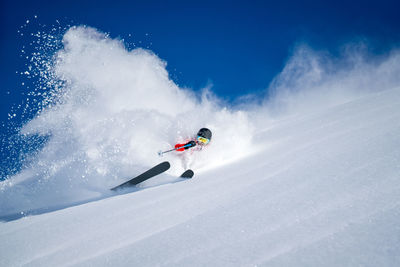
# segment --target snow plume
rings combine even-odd
[[[373,55],[368,52],[368,46],[363,43],[356,44],[348,44],[342,48],[337,57],[325,51],[317,51],[304,44],[297,46],[280,74],[273,80],[268,89],[269,96],[264,102],[264,106],[270,114],[279,114],[312,112],[318,109],[324,108],[347,102],[366,94],[394,88],[400,86],[400,54],[399,50],[395,50],[383,55]]]
[[[1,215],[41,208],[56,207],[100,197],[108,194],[110,188],[156,164],[164,160],[170,160],[172,167],[168,174],[176,175],[186,168],[195,168],[197,172],[234,159],[250,145],[253,127],[244,112],[228,110],[206,89],[200,96],[189,89],[180,88],[169,79],[165,63],[152,52],[144,49],[127,50],[121,41],[112,39],[90,27],[73,27],[67,31],[63,37],[63,48],[56,53],[52,60],[51,75],[44,74],[58,81],[47,81],[62,86],[56,86],[44,101],[44,107],[37,116],[23,127],[21,134],[27,136],[44,136],[48,138],[45,145],[25,167],[21,172],[0,184]],[[178,156],[171,153],[161,158],[157,155],[157,151],[170,149],[177,142],[189,141],[201,127],[209,127],[213,133],[212,145],[199,153],[195,151],[189,156]]]
[[[37,209],[52,209],[107,196],[110,188],[164,160],[170,161],[172,166],[169,175],[177,175],[187,168],[192,168],[199,174],[217,166],[221,166],[262,149],[279,140],[270,137],[269,131],[282,121],[280,115],[303,114],[345,103],[365,94],[400,86],[400,53],[396,51],[380,57],[372,57],[357,47],[348,48],[337,58],[326,53],[314,51],[306,46],[297,47],[280,74],[273,80],[268,89],[268,95],[259,106],[250,101],[240,104],[241,110],[237,107],[226,107],[223,102],[206,89],[199,93],[186,88],[180,88],[169,78],[165,62],[150,51],[142,49],[127,50],[122,42],[88,27],[72,27],[63,36],[62,47],[54,56],[41,76],[47,78],[46,85],[52,85],[52,90],[44,96],[41,109],[33,119],[22,128],[20,135],[30,137],[41,137],[44,143],[19,173],[0,183],[0,216]],[[179,142],[189,141],[201,127],[211,128],[213,135],[212,144],[200,151],[188,151],[184,153],[170,153],[160,159],[156,151],[169,149]],[[276,135],[290,137],[293,133],[285,132]]]

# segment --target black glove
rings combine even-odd
[[[191,141],[186,144],[185,145],[185,149],[190,149],[188,148],[195,147],[196,146],[196,142],[195,141]]]

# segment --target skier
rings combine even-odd
[[[164,161],[145,172],[131,179],[130,180],[110,189],[114,191],[123,188],[127,187],[134,186],[147,180],[166,171],[170,168],[170,164],[168,161]],[[211,139],[212,135],[211,131],[206,128],[201,128],[198,132],[195,139],[183,144],[176,144],[174,148],[163,152],[161,151],[158,153],[160,157],[165,153],[173,151],[184,151],[190,148],[197,147],[201,150],[204,146],[208,145]],[[191,169],[188,169],[186,165],[188,165],[183,156],[183,160],[184,168],[186,171],[182,173],[180,177],[189,179],[193,177],[194,173]]]
[[[200,148],[201,149],[211,141],[212,135],[211,131],[207,128],[201,128],[198,132],[195,140],[192,140],[184,144],[176,144],[174,150],[179,151],[183,151],[187,149],[195,147],[197,144]]]
[[[196,146],[198,146],[199,150],[200,150],[206,145],[210,142],[212,135],[211,131],[207,128],[202,128],[198,131],[196,139],[195,137],[195,139],[183,144],[176,144],[174,148],[166,151],[159,151],[157,155],[161,156],[166,153],[173,151],[184,151],[187,149],[192,148]]]

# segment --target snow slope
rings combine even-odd
[[[54,87],[44,99],[43,109],[21,129],[22,136],[46,136],[47,141],[38,153],[26,155],[24,168],[17,174],[0,183],[0,266],[367,266],[400,266],[400,108],[400,53],[395,51],[378,58],[370,58],[352,51],[341,60],[330,58],[303,47],[297,50],[268,89],[269,96],[261,101],[251,102],[252,96],[243,97],[240,108],[227,106],[207,89],[200,95],[189,89],[180,88],[169,79],[164,62],[151,52],[140,49],[127,51],[122,43],[87,27],[72,27],[63,38],[64,47],[49,61],[46,76]],[[213,130],[213,139],[208,149],[183,155],[170,154],[162,159],[157,158],[156,151],[188,138],[198,129],[205,126]],[[169,160],[172,165],[171,171],[142,184],[139,188],[113,193],[108,189],[162,160]],[[196,174],[192,180],[182,181],[174,177],[186,168],[192,168]]]
[[[400,165],[400,87],[366,96],[353,101],[306,115],[289,117],[275,122],[267,130],[257,132],[256,139],[266,145],[259,152],[234,163],[200,173],[194,179],[184,182],[165,184],[126,194],[116,196],[53,212],[2,223],[0,227],[0,266],[7,266],[128,266],[347,266],[398,266],[400,262],[400,185],[399,181]]]

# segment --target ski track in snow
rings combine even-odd
[[[2,223],[0,227],[0,266],[254,266],[398,266],[400,262],[400,185],[399,181],[400,165],[400,109],[400,88],[374,94],[312,114],[290,117],[273,123],[267,130],[258,132],[256,139],[265,141],[263,149],[257,153],[230,164],[200,173],[191,180],[152,187],[126,194],[119,195],[53,212]]]

